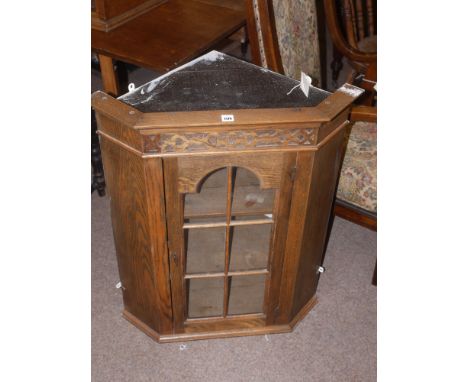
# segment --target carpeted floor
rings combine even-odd
[[[336,218],[324,264],[326,271],[321,277],[318,289],[319,303],[297,327],[293,333],[239,338],[185,342],[186,348],[182,350],[179,343],[159,345],[121,317],[122,302],[121,293],[114,285],[119,281],[114,250],[108,197],[101,198],[93,193],[92,200],[92,378],[93,382],[148,381],[273,381],[312,381],[355,382],[376,381],[376,288],[370,284],[376,256],[376,233],[346,221]]]

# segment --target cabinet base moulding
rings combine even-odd
[[[204,331],[205,325],[190,325],[190,332],[169,334],[160,334],[151,328],[125,309],[122,313],[123,317],[151,338],[159,343],[168,343],[207,339],[235,337],[287,333],[293,331],[296,326],[309,312],[318,302],[317,296],[313,296],[309,301],[288,324],[280,325],[273,325],[265,326],[263,320],[253,319],[249,327],[241,328],[238,327],[230,329],[223,328],[222,324],[219,325],[219,330],[213,329],[209,331]],[[248,319],[246,323],[248,326]],[[216,325],[214,322],[212,325]]]

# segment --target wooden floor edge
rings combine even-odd
[[[298,313],[289,324],[279,325],[273,325],[264,327],[231,329],[214,332],[185,333],[165,334],[160,334],[151,328],[125,309],[122,313],[124,318],[151,338],[159,343],[167,343],[208,339],[237,337],[242,336],[249,336],[286,333],[292,332],[297,325],[310,311],[318,302],[317,296],[313,296],[309,301]]]

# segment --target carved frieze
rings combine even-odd
[[[145,148],[145,152],[150,153],[170,153],[193,152],[216,151],[231,151],[261,148],[279,148],[299,146],[310,146],[315,144],[316,130],[312,128],[300,128],[286,129],[281,129],[244,130],[230,131],[198,132],[170,133],[163,133],[156,135],[149,135],[144,137]]]

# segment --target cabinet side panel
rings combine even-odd
[[[326,239],[326,236],[340,164],[341,150],[345,130],[343,129],[324,146],[316,152],[313,169],[310,191],[307,202],[307,214],[304,227],[299,263],[294,296],[293,309],[292,313],[294,317],[300,310],[315,294],[317,287],[319,275],[317,271],[321,263],[323,253]]]
[[[276,323],[283,324],[288,324],[292,318],[292,309],[300,257],[302,240],[304,233],[304,229],[307,216],[307,202],[310,191],[312,173],[314,162],[315,152],[307,151],[297,153],[295,179],[292,189],[292,193],[285,252],[284,254],[283,271],[280,292],[279,312]]]
[[[106,182],[111,200],[111,212],[113,231],[120,278],[125,309],[149,326],[154,329],[158,328],[157,310],[155,295],[155,279],[149,234],[148,214],[147,210],[143,159],[101,136],[101,146]]]
[[[283,153],[283,167],[281,171],[281,183],[277,192],[276,201],[277,204],[275,208],[276,214],[276,226],[272,242],[273,246],[272,252],[273,256],[270,260],[270,272],[271,276],[267,290],[268,293],[266,297],[267,306],[266,311],[266,324],[271,325],[275,323],[279,313],[279,303],[281,282],[283,271],[283,266],[287,235],[292,191],[292,180],[294,175],[296,160],[296,152]]]
[[[184,235],[182,227],[183,225],[183,199],[177,189],[178,165],[178,158],[166,158],[163,160],[164,172],[164,186],[166,198],[166,203],[169,257],[169,264],[171,284],[171,291],[173,311],[173,331],[179,333],[184,331],[184,323],[186,316],[185,306],[186,302],[184,275],[184,265],[183,261],[184,245],[183,241]]]
[[[164,193],[164,183],[162,158],[150,158],[144,160],[146,185],[146,189],[149,230],[153,260],[153,267],[155,274],[155,294],[158,308],[159,326],[158,332],[162,334],[167,334],[172,333],[172,310],[169,267],[167,241],[166,217]]]

